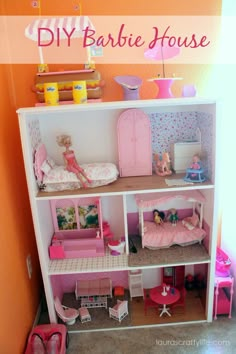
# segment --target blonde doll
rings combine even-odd
[[[74,172],[84,188],[88,187],[86,183],[84,182],[83,177],[86,179],[88,183],[91,183],[91,181],[87,176],[83,169],[80,166],[77,161],[73,150],[70,150],[71,145],[72,145],[71,141],[71,137],[68,135],[59,135],[56,140],[59,146],[65,147],[65,151],[63,154],[63,156],[66,168],[69,172]]]

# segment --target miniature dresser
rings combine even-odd
[[[177,173],[185,172],[191,163],[193,155],[197,153],[201,154],[201,142],[196,142],[187,141],[183,142],[178,142],[171,145],[171,149],[170,154],[171,157],[172,167],[175,171]]]
[[[195,133],[196,137],[192,140],[185,140],[176,142],[172,144],[171,143],[170,151],[170,155],[172,167],[176,173],[180,173],[185,172],[187,168],[191,165],[193,155],[197,154],[201,154],[201,132],[199,128],[197,128]]]

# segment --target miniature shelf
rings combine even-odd
[[[172,190],[173,191],[178,191],[181,186],[181,190],[205,189],[209,189],[214,188],[214,184],[210,180],[200,183],[184,184],[184,180],[182,185],[178,185],[170,187],[165,183],[165,179],[172,180],[181,180],[186,174],[174,174],[171,176],[167,176],[167,178],[156,175],[149,176],[131,177],[125,177],[119,178],[114,182],[109,185],[93,188],[70,190],[54,192],[46,192],[40,191],[37,195],[36,199],[51,199],[60,197],[63,198],[63,197],[68,198],[68,196],[91,196],[110,195],[133,194],[149,192],[156,192],[161,191],[163,192]]]
[[[109,271],[123,270],[127,270],[128,264],[128,256],[125,254],[117,256],[111,256],[108,249],[106,249],[106,254],[104,257],[92,258],[79,258],[73,259],[53,260],[49,262],[49,267],[48,271],[49,275],[60,274],[71,274],[79,272],[84,273],[94,272]]]
[[[169,265],[169,266],[173,266],[185,264],[203,264],[210,263],[210,257],[205,249],[200,245],[194,245],[191,249],[191,253],[183,258],[183,249],[179,246],[174,257],[171,262],[168,257],[164,255],[168,253],[168,250],[161,250],[162,257],[157,257],[158,259],[155,263],[139,262],[140,254],[135,259],[133,254],[130,255],[124,254],[117,256],[112,256],[107,248],[106,253],[104,257],[94,258],[78,258],[74,259],[52,260],[49,263],[48,274],[51,275],[67,274],[82,273],[92,273],[108,271],[116,271],[138,269],[143,269],[161,267]],[[132,256],[132,262],[130,259]]]

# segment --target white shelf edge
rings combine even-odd
[[[93,329],[85,329],[77,330],[69,329],[68,333],[82,333],[95,332],[99,332],[121,330],[122,330],[143,329],[161,327],[165,327],[170,326],[181,325],[198,324],[205,323],[209,322],[205,319],[206,320],[196,320],[190,321],[176,322],[162,323],[154,324],[138,325],[134,325],[118,327],[101,328]]]
[[[197,105],[216,104],[217,100],[213,98],[201,97],[180,98],[162,99],[155,99],[157,98],[149,99],[145,99],[125,101],[99,102],[99,103],[75,104],[62,105],[52,106],[32,107],[20,108],[17,111],[18,114],[27,113],[41,113],[71,111],[87,111],[98,110],[115,109],[144,108],[152,106],[159,107],[164,106],[187,105]]]
[[[157,189],[148,189],[127,191],[109,192],[98,192],[82,194],[75,193],[75,195],[70,189],[69,194],[62,195],[48,196],[47,195],[45,191],[45,195],[41,196],[35,196],[35,200],[38,201],[46,200],[59,199],[67,199],[73,196],[73,198],[77,198],[98,197],[115,196],[119,196],[137,194],[156,193],[171,192],[175,192],[191,190],[202,190],[213,189],[215,188],[214,184],[210,184],[208,185],[201,185],[203,186],[197,185],[191,185],[184,187],[185,186],[180,186]]]
[[[48,274],[49,276],[58,275],[66,275],[78,273],[78,274],[95,273],[107,272],[124,271],[128,271],[137,269],[141,270],[142,269],[148,269],[161,268],[171,266],[187,265],[206,264],[210,264],[211,262],[210,255],[208,260],[194,261],[176,262],[165,264],[145,265],[132,266],[134,267],[122,265],[121,266],[102,268],[98,268],[95,264],[94,268],[82,269],[71,269],[67,271],[62,269],[61,271],[50,271],[50,269],[48,269]],[[128,265],[128,255],[127,257],[127,263]],[[56,262],[54,261],[50,261],[50,265],[51,263],[52,262]],[[82,257],[81,260],[83,260]],[[95,260],[94,263],[96,262]]]

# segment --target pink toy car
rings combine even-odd
[[[46,354],[44,353],[53,354],[66,354],[66,349],[69,344],[69,337],[66,326],[62,324],[42,324],[44,325],[39,325],[33,328],[28,338],[25,354]]]

